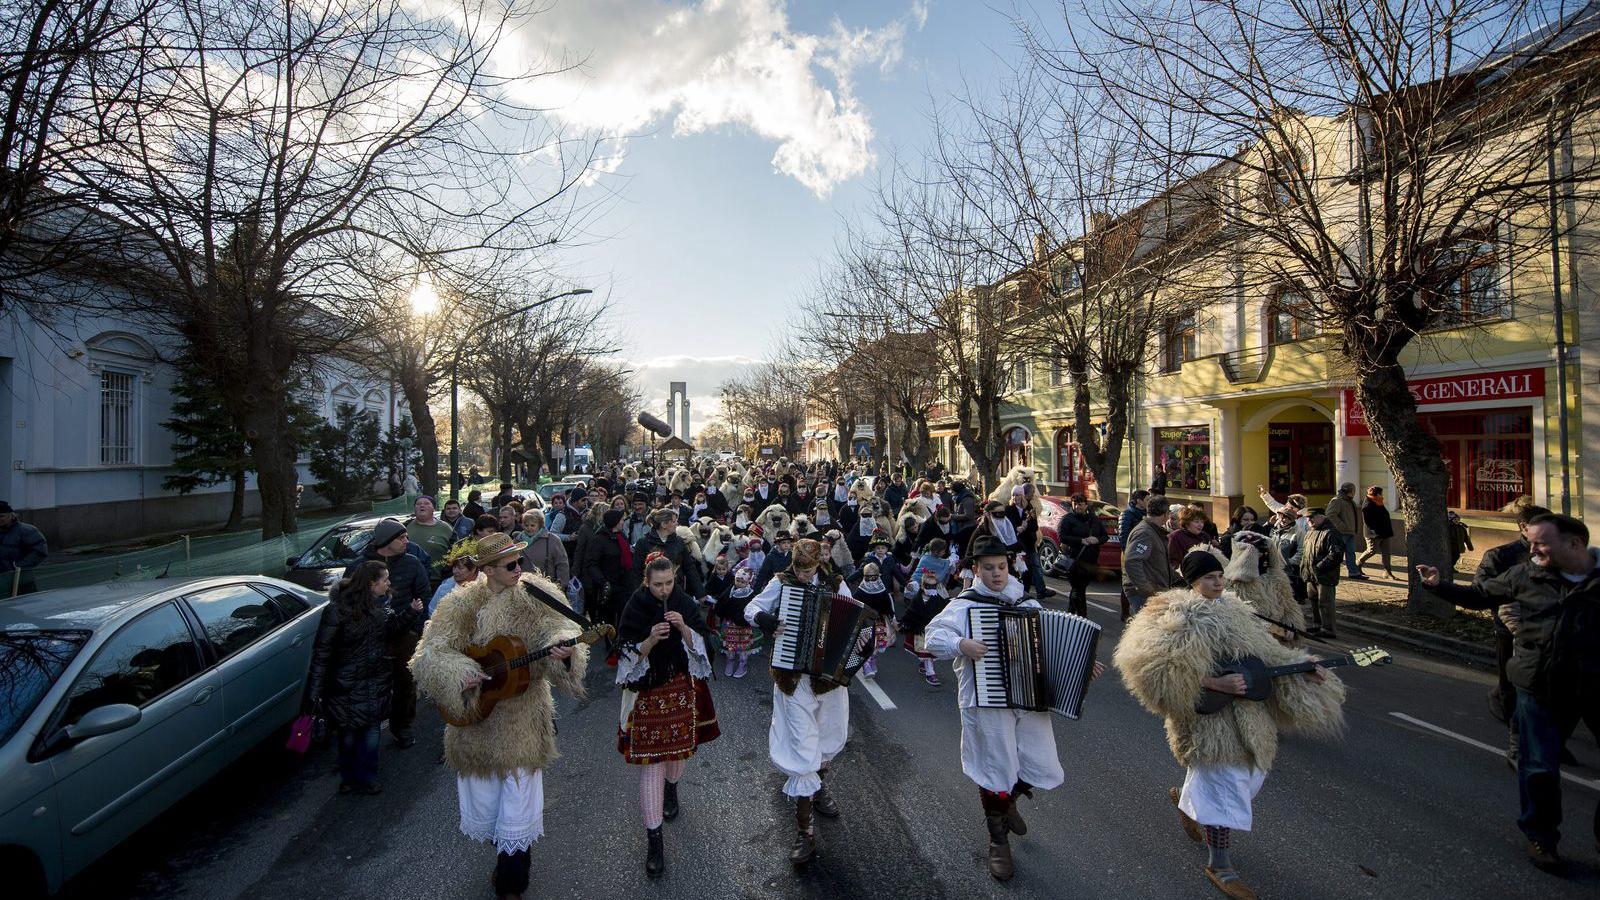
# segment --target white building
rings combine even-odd
[[[42,322],[13,307],[0,320],[0,458],[7,462],[0,478],[0,495],[17,509],[22,520],[41,528],[54,548],[105,542],[150,534],[214,527],[226,521],[232,485],[224,483],[183,495],[161,488],[173,460],[171,435],[161,424],[170,417],[175,370],[161,360],[174,358],[180,341],[135,318],[75,313],[63,307]],[[403,414],[403,399],[393,385],[376,380],[352,366],[333,364],[316,373],[316,394],[307,398],[329,419],[340,402],[370,409],[387,432]],[[260,511],[253,483],[247,486],[246,516]],[[300,478],[309,488],[312,480],[302,458]]]

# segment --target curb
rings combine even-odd
[[[1451,638],[1439,636],[1404,626],[1387,623],[1356,614],[1339,611],[1338,616],[1339,624],[1371,637],[1384,638],[1409,648],[1447,657],[1461,664],[1475,668],[1494,670],[1496,665],[1493,652],[1476,644]]]

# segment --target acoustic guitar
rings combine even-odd
[[[1270,697],[1273,679],[1310,671],[1319,666],[1326,668],[1350,665],[1365,667],[1390,664],[1393,660],[1388,652],[1374,646],[1354,651],[1346,655],[1278,666],[1268,666],[1257,657],[1245,656],[1229,662],[1216,669],[1213,674],[1218,677],[1236,674],[1244,676],[1246,684],[1246,694],[1238,695],[1206,689],[1196,704],[1195,711],[1202,715],[1211,715],[1223,710],[1236,699],[1261,701]]]
[[[542,649],[529,652],[521,638],[509,635],[496,636],[484,645],[470,645],[462,652],[477,663],[485,674],[485,680],[481,683],[477,702],[466,717],[457,717],[440,705],[440,714],[448,724],[459,727],[469,726],[483,721],[492,713],[498,703],[523,694],[532,683],[529,665],[548,656],[557,648],[574,646],[580,643],[592,645],[602,638],[612,638],[616,634],[611,625],[597,625],[574,637],[557,642]]]

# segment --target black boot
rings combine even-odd
[[[1010,831],[1020,836],[1027,834],[1027,826],[1016,806],[1018,800],[1023,796],[1032,797],[1032,788],[1025,782],[1019,781],[1013,788],[1004,815],[1007,826]]]
[[[841,815],[840,809],[827,790],[825,780],[828,771],[824,769],[819,771],[819,778],[823,781],[822,785],[812,797],[813,807],[817,815],[830,819],[837,818]]]
[[[796,815],[797,837],[789,855],[790,862],[797,867],[804,866],[815,857],[817,849],[812,829],[813,800],[808,797],[796,798]]]
[[[1008,799],[984,790],[981,795],[989,838],[987,853],[988,867],[993,878],[998,881],[1009,881],[1015,872],[1009,842],[1009,831],[1005,811]]]
[[[680,807],[677,791],[677,783],[669,781],[665,783],[663,803],[663,818],[667,821],[672,821],[679,815]]]
[[[645,868],[647,876],[651,878],[659,878],[664,872],[665,866],[663,832],[661,826],[647,829],[647,843],[648,847]]]

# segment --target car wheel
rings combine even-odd
[[[1038,563],[1047,574],[1053,569],[1061,554],[1058,546],[1048,539],[1041,539],[1037,547]]]

